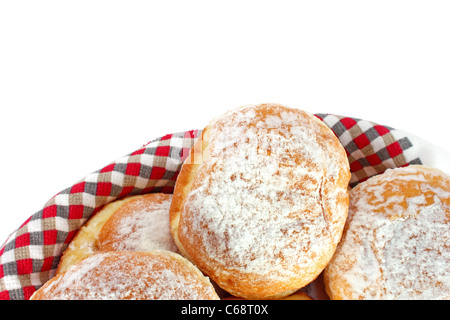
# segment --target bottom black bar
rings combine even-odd
[[[324,301],[290,300],[223,300],[219,301],[4,301],[0,302],[2,313],[6,315],[6,311],[13,311],[15,316],[24,315],[31,315],[36,316],[40,314],[47,316],[84,316],[107,316],[112,315],[121,317],[125,316],[127,320],[131,320],[135,317],[141,319],[149,319],[154,317],[158,319],[170,317],[169,319],[284,319],[324,316],[330,315],[334,318],[340,316],[393,316],[398,315],[404,318],[408,315],[418,315],[418,312],[433,310],[433,312],[446,311],[449,306],[448,302],[432,301]]]

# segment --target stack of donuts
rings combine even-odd
[[[314,116],[304,111],[275,104],[263,104],[234,109],[211,121],[194,144],[179,173],[173,194],[154,193],[127,197],[104,206],[80,229],[61,258],[56,274],[32,295],[31,299],[254,299],[367,299],[450,299],[450,176],[436,169],[418,165],[388,170],[350,188],[350,170],[346,152],[330,128]]]

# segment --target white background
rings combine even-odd
[[[0,171],[0,242],[55,194],[92,172],[133,151],[149,141],[168,133],[203,128],[211,118],[229,109],[248,104],[275,102],[317,113],[325,112],[362,118],[411,132],[449,151],[447,110],[450,106],[450,1],[244,1],[110,1],[44,1],[0,1]]]

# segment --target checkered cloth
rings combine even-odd
[[[60,192],[46,203],[42,209],[34,214],[13,233],[9,237],[0,249],[0,299],[29,299],[33,292],[54,275],[61,255],[81,226],[104,205],[124,196],[154,192],[172,193],[181,166],[200,131],[192,130],[185,132],[169,134],[145,145],[141,148],[90,174],[80,181]],[[376,174],[384,172],[388,168],[406,166],[410,164],[423,164],[415,147],[407,135],[401,131],[364,120],[328,114],[315,114],[330,127],[346,149],[352,173],[350,184],[354,186],[358,183]]]

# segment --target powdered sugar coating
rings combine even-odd
[[[219,299],[209,281],[189,262],[177,254],[164,251],[154,251],[152,252],[113,252],[97,253],[70,267],[66,272],[51,280],[34,294],[32,299],[77,300],[116,300],[133,299],[166,300],[189,299]]]
[[[179,251],[170,232],[169,215],[169,211],[173,195],[157,193],[144,195],[126,203],[114,213],[110,219],[105,223],[100,234],[100,241],[99,246],[101,250],[108,250],[125,251],[123,250],[138,251],[167,250],[177,252]]]
[[[450,177],[437,170],[419,166],[387,170],[384,174],[376,176],[357,186],[350,194],[350,205],[349,216],[342,240],[325,273],[329,294],[341,299],[450,299]]]
[[[187,247],[194,246],[203,252],[203,261],[195,262],[205,268],[212,278],[221,285],[220,279],[208,267],[213,265],[227,274],[226,278],[247,274],[256,275],[259,279],[252,279],[252,285],[270,286],[270,282],[277,283],[305,276],[310,282],[317,274],[317,264],[325,266],[340,237],[347,213],[347,185],[349,177],[347,159],[343,150],[330,130],[311,115],[305,112],[276,105],[243,107],[229,112],[211,123],[208,148],[186,200],[180,223],[180,237]]]

